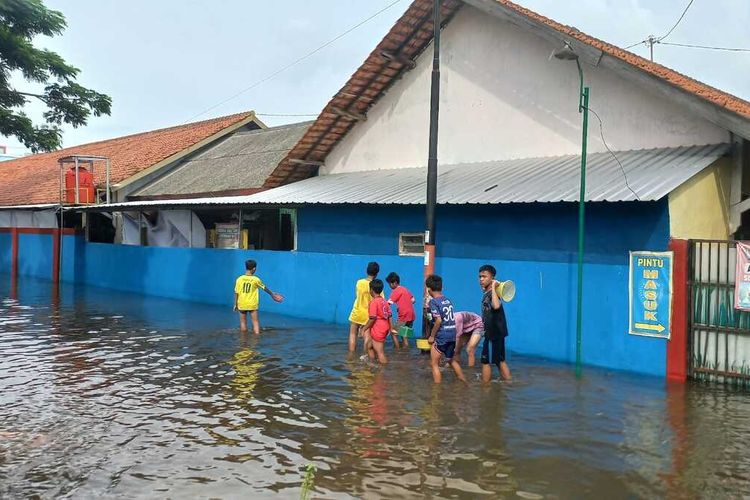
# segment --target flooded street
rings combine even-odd
[[[750,394],[697,385],[670,385],[659,379],[588,368],[577,381],[570,366],[517,356],[509,358],[516,380],[482,387],[473,368],[466,371],[472,383],[465,389],[447,372],[442,386],[432,386],[427,357],[415,351],[390,353],[392,363],[382,370],[346,356],[347,327],[261,314],[266,330],[260,337],[238,334],[231,308],[132,295],[102,289],[63,287],[58,299],[52,296],[50,283],[24,277],[13,294],[7,275],[0,278],[0,498],[52,497],[197,498],[299,497],[310,484],[310,497],[491,498],[740,498],[750,493]]]

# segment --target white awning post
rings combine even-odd
[[[139,240],[139,244],[144,247],[143,228],[142,217],[142,213],[140,210],[138,213],[138,226]]]
[[[241,241],[242,243],[242,218],[243,214],[242,212],[242,208],[239,208],[238,221],[238,233],[237,244],[237,248],[240,249],[242,248]]]

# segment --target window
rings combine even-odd
[[[88,227],[89,241],[130,244],[135,245],[204,248],[267,250],[294,250],[296,243],[296,209],[257,209],[245,207],[231,208],[207,206],[192,210],[157,210],[125,212],[114,221],[105,214],[92,213],[86,214],[89,220]],[[66,223],[73,217],[66,214]]]
[[[281,250],[297,250],[297,234],[296,213],[296,209],[286,209],[282,208],[279,212],[280,214]]]
[[[207,209],[198,213],[208,230],[208,246],[216,248],[235,248],[257,250],[294,250],[296,242],[296,209],[257,209],[249,207],[242,207],[241,209],[219,210],[211,210]]]
[[[87,241],[99,243],[114,243],[116,231],[114,223],[114,219],[112,214],[104,212],[101,213],[93,212],[83,214],[84,225],[86,231]],[[70,215],[66,214],[66,218]]]
[[[424,256],[424,233],[399,233],[399,255],[404,256]]]

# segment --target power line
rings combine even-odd
[[[690,0],[677,21],[667,33],[657,39],[660,42],[668,37],[680,23],[684,17],[691,5],[693,4],[694,0]]]
[[[729,51],[742,52],[750,52],[750,48],[738,48],[724,47],[710,46],[690,44],[678,43],[662,42],[658,42],[667,45],[676,46],[680,47],[695,48],[713,50]]]
[[[626,47],[623,48],[626,50],[627,50],[631,48],[644,43],[648,41],[649,40],[644,40],[637,42]]]
[[[229,97],[218,103],[191,117],[184,122],[189,122],[218,107],[248,91],[264,83],[308,58],[360,27],[400,2],[402,0],[395,0],[390,3],[381,9],[358,23],[340,34],[295,60]]]
[[[648,44],[650,51],[650,60],[653,61],[653,47],[656,43],[660,43],[669,36],[680,23],[695,0],[689,0],[689,1],[682,13],[674,25],[669,29],[667,33],[660,37],[655,37],[652,35],[645,39],[625,47],[625,51],[640,44]]]
[[[588,111],[590,111],[594,114],[598,121],[600,126],[600,136],[605,147],[615,160],[619,166],[622,172],[623,176],[626,186],[635,197],[637,201],[641,201],[639,195],[633,190],[629,184],[626,172],[623,166],[620,161],[615,154],[610,148],[607,143],[604,137],[603,130],[603,122],[602,120],[596,111],[589,107],[587,107]]]

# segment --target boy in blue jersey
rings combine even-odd
[[[466,382],[459,363],[454,357],[456,342],[456,328],[453,303],[442,294],[442,277],[433,274],[427,277],[425,283],[430,299],[428,305],[433,322],[428,341],[432,346],[431,352],[431,366],[434,383],[441,383],[441,373],[439,367],[440,358],[444,356],[460,381]]]

